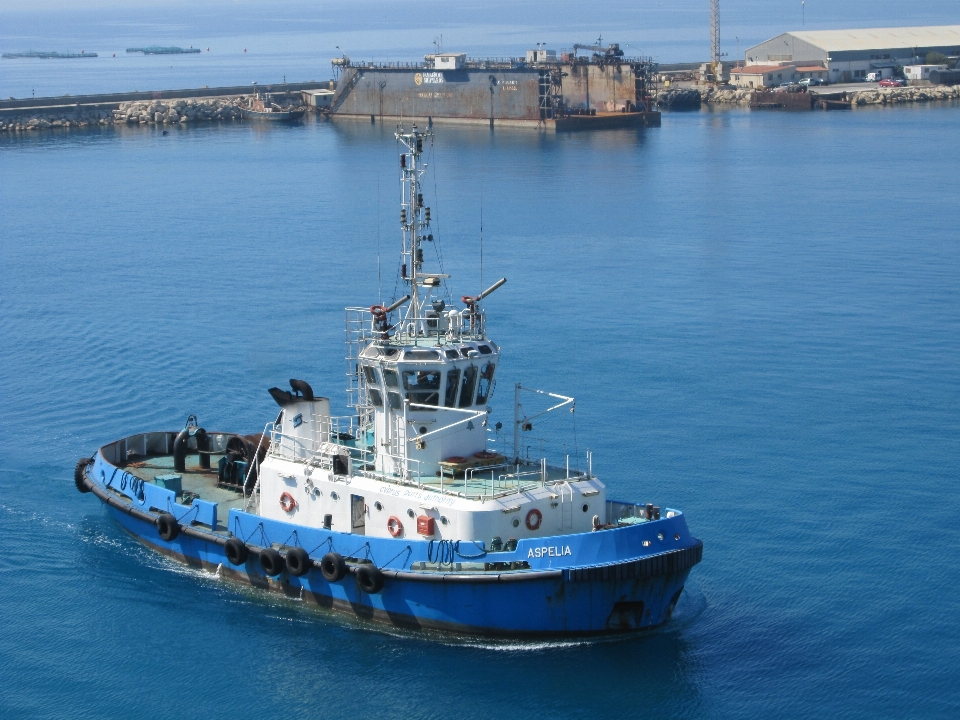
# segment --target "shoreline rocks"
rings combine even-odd
[[[952,86],[937,85],[939,86],[913,86],[894,88],[879,88],[875,90],[867,90],[855,92],[850,95],[851,107],[859,107],[870,105],[902,104],[960,99],[960,85]]]
[[[709,87],[701,88],[692,87],[664,89],[658,92],[655,99],[658,107],[675,110],[700,108],[701,104],[731,104],[749,106],[753,100],[754,90],[749,88],[719,88]],[[906,104],[960,99],[960,86],[915,86],[858,91],[846,94],[846,98],[852,106]],[[814,93],[814,95],[830,95],[828,88]]]
[[[249,103],[249,95],[188,99],[174,99],[128,102],[97,106],[65,106],[40,109],[35,108],[6,116],[0,116],[0,132],[8,131],[13,132],[58,128],[122,125],[166,125],[232,121],[241,119],[240,106]],[[292,93],[290,97],[274,101],[283,108],[302,107],[304,103],[299,93]]]

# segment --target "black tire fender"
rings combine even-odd
[[[312,566],[312,562],[307,552],[302,547],[293,547],[286,554],[286,565],[290,575],[299,577],[307,574]]]
[[[92,458],[81,458],[77,463],[75,467],[75,484],[79,492],[84,493],[90,492],[91,490],[87,483],[85,476],[87,466],[94,462]]]
[[[371,594],[376,594],[383,588],[384,580],[383,573],[373,565],[365,564],[357,568],[356,579],[358,587],[364,592]]]
[[[229,563],[233,565],[238,566],[245,564],[248,558],[249,552],[247,546],[242,541],[237,538],[231,538],[226,541],[224,547],[226,556]]]
[[[327,552],[321,560],[321,573],[328,582],[337,582],[343,579],[347,572],[346,564],[343,558],[339,553],[333,552]]]
[[[180,531],[180,527],[174,515],[170,513],[162,513],[156,521],[159,535],[164,540],[169,542],[177,538]]]
[[[276,549],[272,548],[267,548],[259,552],[259,561],[261,568],[267,576],[277,576],[281,574],[285,567],[284,559]]]

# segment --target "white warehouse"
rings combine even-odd
[[[897,66],[922,64],[927,53],[938,52],[950,57],[960,56],[960,25],[808,31],[790,31],[747,49],[745,55],[746,65],[771,65],[778,64],[807,65],[820,64],[826,69],[831,83],[844,82],[865,77],[868,73]]]

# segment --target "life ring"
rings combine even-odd
[[[403,533],[403,525],[399,518],[392,516],[387,520],[387,529],[391,536],[395,538],[400,537]]]
[[[386,316],[387,310],[385,306],[379,305],[374,305],[370,307],[370,311],[375,317],[380,318]]]
[[[279,502],[282,509],[288,513],[293,512],[297,507],[298,503],[288,491],[281,494]]]
[[[542,522],[542,512],[535,508],[529,511],[526,516],[525,523],[528,530],[534,531],[538,530]]]
[[[473,305],[476,301],[476,297],[465,295],[460,298],[462,302],[469,307]]]
[[[447,458],[442,462],[456,464],[461,464],[467,461],[467,457],[457,456],[451,456]]]

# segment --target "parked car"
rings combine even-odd
[[[800,79],[799,84],[806,87],[821,86],[825,86],[829,84],[827,80],[818,78],[805,78],[801,80]]]
[[[905,85],[905,81],[901,79],[897,78],[889,78],[878,81],[879,86],[884,87],[900,87]]]

